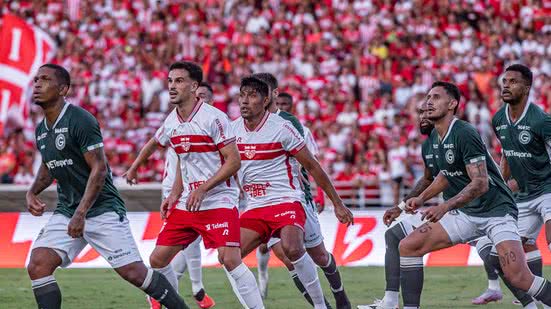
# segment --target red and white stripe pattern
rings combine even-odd
[[[307,145],[291,123],[276,115],[267,112],[254,130],[247,128],[243,118],[239,118],[231,124],[236,139],[242,162],[239,176],[242,187],[247,194],[247,209],[259,208],[287,202],[303,201],[303,195],[299,181],[299,168],[293,156]]]
[[[175,109],[171,112],[161,127],[157,131],[155,138],[162,147],[170,146],[177,155],[175,162],[167,162],[166,166],[171,169],[165,172],[167,176],[163,182],[163,195],[173,186],[169,181],[174,179],[177,167],[181,169],[184,187],[184,191],[176,208],[184,211],[187,199],[190,193],[217,173],[225,160],[219,150],[236,141],[229,131],[229,120],[223,112],[209,105],[198,102],[189,116],[184,120]],[[233,178],[210,189],[201,206],[201,210],[205,210],[221,208],[232,208],[236,206],[238,201],[238,188]],[[177,166],[177,158],[180,158],[180,166]]]
[[[79,0],[67,0],[69,17],[73,21],[79,20],[81,17],[81,12],[80,7],[81,1]]]

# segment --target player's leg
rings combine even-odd
[[[185,257],[185,264],[187,265],[186,269],[187,268],[192,287],[192,292],[193,296],[198,304],[202,308],[209,308],[214,306],[215,302],[205,291],[202,279],[201,247],[202,237],[198,237],[194,242],[189,245],[186,249],[182,251]],[[174,258],[172,263],[176,262]]]
[[[490,252],[493,246],[492,242],[486,237],[483,237],[469,243],[470,245],[475,247],[479,255],[483,262],[483,265],[487,275],[488,281],[488,288],[479,296],[471,300],[472,304],[479,305],[487,304],[487,303],[499,301],[503,298],[503,295],[499,281],[499,277],[498,272],[493,265],[489,260]]]
[[[261,244],[257,249],[256,253],[258,266],[257,268],[258,272],[258,282],[260,291],[263,299],[267,298],[268,286],[269,276],[268,269],[268,265],[270,257],[270,251],[267,244]]]
[[[286,255],[292,263],[300,280],[303,284],[306,290],[310,296],[314,304],[314,308],[327,308],[319,279],[315,265],[311,258],[306,252],[304,245],[304,232],[301,228],[294,225],[287,225],[281,228],[280,235],[282,248]]]
[[[61,308],[62,298],[60,289],[53,274],[58,266],[64,267],[68,266],[71,262],[86,245],[85,239],[79,238],[74,239],[67,234],[67,230],[70,219],[60,214],[55,214],[50,217],[48,222],[38,235],[34,243],[27,269],[31,282],[33,292],[39,308]]]
[[[524,252],[526,253],[526,258],[529,268],[534,275],[542,277],[543,272],[543,265],[541,253],[536,244],[536,240],[539,234],[544,222],[538,206],[543,202],[539,198],[535,200],[518,204],[518,229],[523,245]]]
[[[178,282],[187,269],[187,264],[185,250],[181,250],[183,251],[178,252],[171,262],[172,267],[176,275]]]
[[[336,307],[339,309],[346,309],[351,308],[351,304],[345,291],[339,270],[333,255],[326,250],[323,240],[323,235],[321,231],[321,227],[318,219],[315,206],[311,203],[307,203],[304,208],[306,216],[305,226],[304,227],[304,242],[306,250],[316,265],[320,267],[329,283],[332,292],[336,302]]]
[[[141,289],[147,294],[169,308],[188,308],[178,293],[176,277],[169,263],[174,256],[182,249],[182,245],[170,246],[157,246],[154,250],[150,259],[152,269],[148,269],[143,262],[131,231],[129,222],[127,218],[114,212],[108,212],[98,216],[87,219],[83,238],[101,255],[106,259],[114,270],[124,279],[135,286]],[[168,223],[160,235],[171,228]],[[161,261],[161,255],[165,256]]]

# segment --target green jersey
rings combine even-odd
[[[546,193],[551,193],[551,116],[535,105],[528,103],[519,119],[514,123],[510,120],[509,113],[509,105],[507,104],[500,109],[494,116],[492,120],[492,126],[502,146],[502,151],[510,168],[512,178],[514,178],[518,184],[520,190],[515,195],[517,202],[526,202],[534,199]]]
[[[47,167],[50,174],[57,182],[58,203],[54,213],[59,213],[68,217],[72,217],[83,196],[91,170],[84,158],[84,153],[104,146],[98,122],[91,114],[79,107],[66,103],[52,127],[48,128],[46,119],[39,123],[35,131],[37,147],[41,154],[43,163]],[[124,203],[113,183],[110,169],[108,165],[108,174],[105,179],[105,183],[96,200],[86,214],[87,219],[109,211],[115,211],[122,217],[125,213]]]
[[[480,217],[501,217],[509,214],[516,218],[517,216],[517,208],[511,192],[505,183],[501,175],[497,166],[488,152],[479,134],[473,126],[462,120],[454,119],[450,125],[446,134],[441,140],[436,129],[433,130],[429,138],[431,141],[437,165],[443,175],[447,178],[449,185],[446,190],[447,194],[450,198],[457,195],[471,182],[466,169],[466,165],[485,160],[489,178],[489,189],[485,194],[469,203],[461,208],[459,210],[471,216]]]
[[[305,195],[305,199],[307,203],[311,203],[313,201],[313,197],[311,191],[311,185],[309,181],[308,174],[305,168],[301,167],[300,171],[301,175],[300,180],[302,189]],[[286,120],[291,122],[294,127],[295,127],[302,137],[304,137],[304,131],[301,123],[295,116],[290,113],[280,110],[275,113],[277,114]]]
[[[435,160],[435,155],[430,137],[423,142],[422,147],[422,156],[425,167],[429,169],[433,178],[436,178],[440,171],[437,164]],[[444,200],[448,200],[451,197],[448,188],[443,193]]]

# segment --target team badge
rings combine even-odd
[[[191,146],[190,138],[188,137],[182,137],[181,140],[181,144],[183,148],[186,152],[189,151],[189,150]]]
[[[528,131],[521,131],[519,135],[519,139],[520,143],[525,145],[529,143],[530,142],[532,137],[530,132]]]
[[[244,155],[249,159],[255,158],[254,157],[256,153],[256,146],[245,146]]]
[[[63,134],[58,134],[55,140],[55,145],[58,150],[63,150],[65,146],[66,143],[65,138]]]
[[[446,161],[450,164],[453,164],[455,159],[454,156],[454,154],[452,150],[450,149],[446,151],[445,156]]]

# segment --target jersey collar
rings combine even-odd
[[[512,123],[510,116],[509,117],[510,111],[510,106],[508,103],[506,106],[505,115],[506,113],[506,118],[509,124],[515,126],[524,118],[531,104],[530,102],[526,102],[528,103],[526,104],[522,114],[521,115],[515,122],[516,123]]]
[[[266,110],[264,115],[262,119],[256,127],[252,131],[248,129],[248,128],[245,123],[245,121],[243,118],[243,123],[245,128],[247,132],[257,132],[260,130],[267,120],[269,116],[270,112]]]
[[[450,125],[449,126],[447,131],[445,135],[440,141],[442,143],[444,142],[449,135],[454,125],[458,119],[455,117],[454,117]]]
[[[54,129],[60,120],[61,120],[65,113],[67,109],[70,104],[66,102],[65,102],[63,107],[60,113],[56,119],[52,127],[52,129]],[[47,120],[45,117],[43,121],[44,123],[45,128],[48,132],[50,130],[47,126]]]

